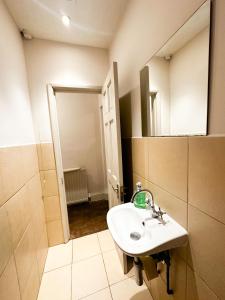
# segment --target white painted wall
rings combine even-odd
[[[51,136],[49,116],[46,86],[49,83],[59,85],[71,86],[102,85],[106,76],[108,69],[108,52],[104,49],[90,47],[78,46],[42,40],[34,39],[31,41],[25,41],[24,43],[27,65],[33,113],[36,137],[40,142],[47,142],[51,141]]]
[[[101,137],[100,111],[99,102],[99,95],[95,94],[62,93],[56,93],[59,126],[61,147],[62,152],[63,168],[65,169],[77,167],[81,167],[87,169],[89,190],[92,195],[101,194],[105,193],[106,188],[103,149]]]
[[[25,62],[22,39],[19,31],[2,1],[2,0],[0,2],[0,37],[1,35],[0,44],[0,124],[0,147],[2,147],[34,143],[34,139],[31,109],[29,99],[29,95]]]
[[[172,56],[169,69],[170,87],[170,117],[171,133],[172,135],[193,134],[205,134],[206,130],[206,126],[208,93],[208,66],[209,44],[208,38],[209,34],[209,28],[206,28],[182,48]]]
[[[126,94],[130,94],[132,105],[132,136],[141,136],[141,120],[140,103],[139,80],[139,72],[156,51],[161,48],[171,35],[177,31],[180,27],[194,12],[205,0],[172,0],[168,1],[162,0],[130,0],[123,19],[120,25],[116,36],[110,48],[110,61],[116,60],[118,61],[120,97]],[[217,0],[213,2],[214,14],[214,19],[213,23],[214,29],[212,44],[213,44],[211,74],[211,99],[209,117],[209,130],[210,134],[221,134],[225,133],[225,101],[223,101],[225,94],[225,87],[224,83],[225,71],[225,62],[224,58],[225,48],[224,30],[225,26],[225,0]]]
[[[169,62],[163,58],[154,56],[148,64],[149,68],[149,83],[150,91],[157,92],[156,99],[157,106],[158,110],[159,122],[160,126],[159,126],[157,135],[170,135],[170,92],[169,69]]]

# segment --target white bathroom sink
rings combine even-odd
[[[174,248],[184,246],[187,242],[188,236],[187,231],[168,215],[167,214],[163,215],[164,224],[160,223],[159,220],[151,217],[151,210],[136,208],[133,203],[126,203],[114,207],[109,210],[107,216],[107,220],[108,226],[113,238],[118,246],[122,251],[130,256],[135,256],[150,255]]]

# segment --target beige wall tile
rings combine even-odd
[[[45,214],[46,218],[46,222],[47,222],[62,218],[61,217],[61,210],[60,206],[59,197],[57,196],[53,196],[49,197],[45,197],[44,200]]]
[[[148,138],[148,179],[152,182],[166,190],[170,193],[187,202],[187,163],[188,143],[187,138],[165,138],[167,137],[160,138],[155,138]]]
[[[148,181],[146,181],[146,186],[152,193],[156,204],[158,205],[164,210],[181,225],[186,228],[187,228],[187,203],[179,199],[165,191],[160,188],[152,183]]]
[[[1,275],[4,269],[7,264],[12,253],[12,246],[11,235],[10,226],[8,221],[7,214],[5,207],[6,206],[2,206],[0,209],[0,275]]]
[[[186,261],[185,261],[179,256],[179,252],[175,249],[171,251],[170,250],[171,257],[170,278],[170,287],[173,289],[174,293],[173,297],[177,300],[184,299],[185,299],[186,295],[186,276],[187,266]],[[164,264],[160,264],[160,271],[161,271],[160,275],[166,286],[166,265]]]
[[[225,223],[225,148],[225,137],[194,137],[189,139],[189,202],[194,206],[224,223]]]
[[[23,159],[21,159],[22,153],[21,147],[10,147],[8,148],[0,148],[0,176],[1,180],[0,201],[0,206],[4,203],[19,190],[22,186],[26,182],[24,173],[20,171],[23,170]]]
[[[53,246],[60,244],[64,242],[63,231],[61,219],[57,220],[49,222],[46,224],[47,226],[48,242],[50,247]]]
[[[224,299],[225,291],[225,257],[224,253],[225,245],[225,225],[219,222],[195,208],[189,205],[188,214],[188,226],[190,246],[190,250],[189,263],[192,263],[194,268],[199,275],[214,292],[219,298]]]
[[[146,186],[146,179],[143,177],[135,173],[133,173],[133,191],[136,191],[137,187],[137,185],[136,187],[137,182],[141,182],[142,186],[142,188],[145,188]]]
[[[12,255],[3,273],[0,277],[0,299],[3,300],[20,300],[20,294],[17,276],[15,264],[13,257]]]
[[[7,212],[11,230],[12,236],[12,240],[14,249],[15,249],[19,242],[30,220],[31,212],[30,204],[29,199],[29,194],[27,189],[27,185],[25,185],[11,198],[9,199],[5,205]]]
[[[24,169],[20,170],[23,175],[24,173],[25,180],[26,182],[38,172],[39,172],[38,164],[38,160],[37,151],[36,145],[27,145],[21,147],[21,151],[23,163],[23,168]]]
[[[151,280],[150,284],[148,281],[148,286],[153,299],[156,300],[172,300],[174,299],[173,295],[168,295],[166,291],[166,286],[164,282],[161,278],[160,276],[156,278],[152,280]],[[180,298],[179,300],[181,300]]]
[[[42,233],[45,226],[45,215],[44,206],[41,193],[42,193],[40,179],[39,175],[36,175],[27,183],[29,196],[30,203],[32,220],[32,226],[33,228],[36,245],[38,245]]]
[[[200,277],[194,272],[193,272],[189,266],[187,268],[187,295],[186,300],[218,300],[217,296],[213,293]]]
[[[31,267],[31,271],[28,278],[25,289],[24,290],[22,294],[21,300],[35,300],[37,299],[40,283],[38,269],[36,262],[35,262],[33,266]]]
[[[32,227],[33,226],[29,225],[26,230],[20,242],[14,252],[17,271],[20,288],[21,293],[23,293],[26,287],[27,281],[29,278],[32,266],[37,262],[36,260],[34,243],[34,239]]]
[[[55,162],[54,150],[53,145],[52,143],[42,143],[41,145],[40,143],[41,151],[41,157],[42,155],[40,170],[49,170],[56,169]]]
[[[55,170],[47,170],[49,171],[44,171],[41,173],[43,192],[44,197],[54,196],[58,195],[58,188],[57,175]]]
[[[18,292],[18,283],[19,283],[22,300],[28,300],[36,299],[47,253],[47,236],[45,226],[44,206],[42,198],[42,189],[38,169],[36,145],[27,145],[29,146],[13,147],[0,149],[0,237],[0,299],[9,300],[20,299]],[[14,246],[15,264],[13,260],[8,261],[13,252]],[[2,285],[4,285],[4,289],[1,289]]]
[[[46,229],[45,227],[44,229],[38,244],[37,247],[37,253],[36,251],[38,267],[39,275],[40,280],[41,280],[44,269],[47,256],[48,252],[48,239]]]
[[[147,178],[148,166],[147,160],[148,162],[147,143],[147,139],[145,138],[132,138],[131,143],[132,141],[132,162],[133,172],[141,176]]]
[[[39,171],[42,170],[42,161],[41,148],[41,144],[36,144],[37,152],[38,159],[38,163]]]

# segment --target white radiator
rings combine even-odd
[[[64,172],[65,187],[67,204],[72,204],[80,202],[89,199],[88,189],[88,185],[86,169],[80,168],[75,168],[71,169],[65,169]]]

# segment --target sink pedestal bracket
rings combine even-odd
[[[142,273],[143,267],[141,260],[137,257],[134,257],[134,263],[133,261],[134,265],[135,275],[137,285],[140,286],[143,284],[143,277]]]
[[[169,251],[162,251],[162,252],[155,254],[151,255],[152,258],[158,262],[160,262],[164,261],[166,265],[166,280],[167,290],[167,294],[173,294],[173,289],[170,288],[170,270],[171,260],[170,256]],[[160,271],[157,272],[160,273]]]

